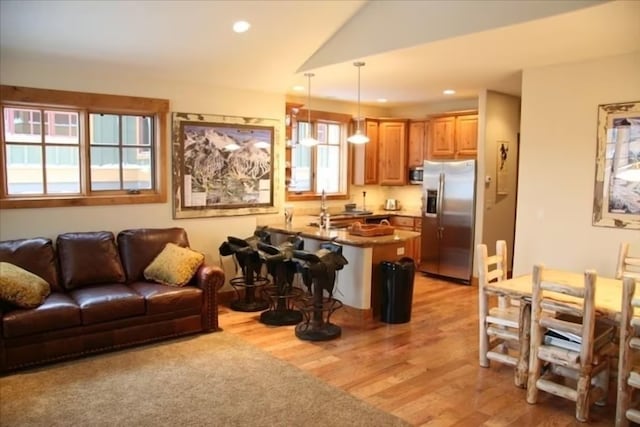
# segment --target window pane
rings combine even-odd
[[[299,121],[298,124],[297,140],[294,142],[297,144],[299,143],[300,139],[307,137],[308,127],[309,129],[308,123]]]
[[[73,144],[79,144],[78,119],[78,112],[45,111],[45,142],[48,143]]]
[[[120,139],[119,122],[119,115],[99,114],[90,114],[90,126],[91,144],[107,144],[114,145],[119,144]]]
[[[7,180],[8,194],[12,195],[29,194],[44,194],[43,172],[42,155],[41,146],[12,145],[8,145],[6,150],[7,154]]]
[[[42,142],[41,133],[41,115],[40,110],[11,108],[4,108],[4,119],[5,141],[10,142],[33,142],[38,143]]]
[[[311,191],[311,147],[306,147],[298,145],[292,148],[292,179],[289,187],[291,191]]]
[[[49,146],[46,149],[46,164],[47,194],[55,194],[80,193],[79,147],[61,147],[57,146],[53,147]]]
[[[317,140],[321,143],[326,143],[327,141],[327,124],[325,123],[317,123],[316,127],[317,131],[317,137],[316,135]]]
[[[151,166],[148,151],[144,152],[141,150],[149,150],[142,148],[123,148],[123,161],[124,189],[148,189],[152,188],[151,177]]]
[[[330,124],[328,128],[329,133],[327,142],[330,144],[334,145],[338,145],[340,142],[340,126],[336,124]]]
[[[339,191],[340,187],[340,152],[338,146],[318,145],[317,148],[317,169],[316,192],[320,192],[324,190],[328,193],[334,193]]]
[[[117,190],[121,189],[120,180],[120,162],[119,149],[112,147],[92,147],[90,151],[91,161],[91,190],[95,191],[100,190]]]
[[[151,139],[151,117],[135,116],[122,116],[123,136],[123,145],[150,145]]]

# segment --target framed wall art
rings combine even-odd
[[[640,229],[640,101],[598,105],[596,172],[594,191],[593,220],[593,225],[632,229]]]
[[[184,113],[173,113],[172,122],[173,198],[174,218],[188,218],[218,216],[243,215],[278,212],[275,205],[278,162],[275,147],[278,136],[279,121],[271,119],[250,118]]]

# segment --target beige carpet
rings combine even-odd
[[[218,332],[100,355],[0,377],[0,426],[295,426],[408,426],[405,422],[341,391],[280,360],[228,333]]]

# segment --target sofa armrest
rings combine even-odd
[[[202,309],[202,315],[204,327],[204,332],[211,332],[219,330],[218,321],[218,304],[217,291],[223,286],[225,279],[224,271],[220,267],[212,265],[202,265],[197,271],[195,279],[195,285],[203,290],[204,301]]]

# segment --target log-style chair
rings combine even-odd
[[[640,280],[640,256],[631,256],[629,253],[629,243],[624,242],[620,244],[616,274],[616,279],[622,279],[623,275],[632,277],[637,280]]]
[[[634,317],[634,308],[640,308],[640,299],[633,298],[637,281],[631,277],[624,277],[623,282],[622,308],[620,324],[620,330],[617,393],[616,416],[616,427],[629,427],[629,420],[640,425],[640,408],[637,401],[632,409],[632,397],[634,389],[640,389],[640,368],[637,364],[640,353],[640,317]]]
[[[531,311],[531,343],[527,392],[527,402],[531,404],[537,403],[538,391],[541,390],[576,402],[575,418],[582,423],[588,421],[590,407],[594,402],[604,403],[607,397],[611,356],[617,352],[613,342],[613,328],[609,325],[597,321],[595,307],[595,292],[597,273],[592,270],[587,270],[584,275],[584,287],[574,287],[564,283],[555,283],[546,279],[543,265],[535,265],[533,271],[533,287]]]
[[[484,243],[477,245],[477,258],[479,285],[479,363],[481,367],[489,367],[491,360],[500,362],[515,367],[522,363],[519,350],[520,346],[519,332],[520,318],[520,310],[518,306],[512,305],[508,296],[490,291],[486,289],[487,284],[491,282],[505,280],[507,276],[507,248],[505,240],[497,240],[495,255],[489,256],[487,247]],[[515,375],[514,380],[517,386],[524,387],[525,383]],[[496,299],[498,304],[489,304]]]

